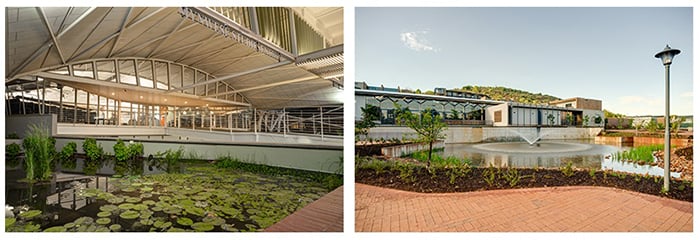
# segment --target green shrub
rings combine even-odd
[[[77,152],[77,144],[74,142],[68,142],[62,149],[60,153],[59,151],[58,157],[60,161],[60,163],[63,168],[70,169],[75,169],[77,166],[77,161],[75,157],[75,153]]]
[[[26,178],[31,181],[36,180],[46,180],[50,178],[52,171],[51,167],[52,163],[52,154],[55,150],[51,149],[53,145],[47,129],[44,126],[30,125],[23,142],[25,154]]]
[[[157,162],[156,165],[158,168],[169,173],[173,173],[177,172],[177,167],[179,162],[183,160],[184,152],[183,148],[181,146],[178,150],[174,151],[170,149],[165,152],[160,152],[156,153]]]
[[[491,163],[490,166],[487,168],[482,172],[482,176],[484,180],[490,187],[494,185],[496,182],[496,176],[500,173],[500,169],[495,168]]]
[[[6,165],[13,168],[19,165],[19,156],[21,152],[21,148],[19,144],[15,143],[11,143],[13,144],[6,145]]]
[[[115,174],[120,175],[139,175],[143,174],[143,163],[140,158],[144,152],[143,148],[143,144],[139,143],[132,143],[127,145],[119,138],[113,148],[115,155],[115,161],[114,168]]]
[[[568,162],[566,166],[561,168],[560,169],[563,175],[567,177],[569,177],[573,176],[575,172],[574,171],[572,167],[572,162]]]
[[[104,152],[102,146],[97,144],[96,140],[93,138],[86,138],[83,143],[83,149],[87,157],[84,162],[84,166],[83,169],[85,174],[90,175],[95,175],[97,171],[102,165],[104,156]]]
[[[415,165],[408,163],[401,163],[397,162],[392,166],[392,170],[398,170],[400,179],[406,183],[412,183],[416,181],[417,179],[415,175],[413,174],[414,172]]]
[[[6,137],[6,139],[20,139],[19,135],[16,133],[15,132],[8,134]]]
[[[519,182],[521,178],[520,174],[516,168],[510,168],[503,171],[501,173],[501,178],[506,181],[509,185],[511,187],[512,187],[516,186]]]

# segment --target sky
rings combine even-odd
[[[603,109],[628,115],[664,115],[664,66],[654,55],[667,45],[680,51],[671,64],[671,114],[691,115],[693,94],[692,69],[692,8],[670,7],[593,8],[561,7],[543,8],[483,8],[479,7],[447,8],[418,8],[356,8],[355,15],[356,81],[365,82],[369,85],[427,90],[437,87],[460,88],[466,85],[501,86],[552,95],[560,98],[581,97],[603,100]]]

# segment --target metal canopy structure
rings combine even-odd
[[[342,104],[343,57],[342,32],[343,8],[264,8],[248,7],[214,8],[192,7],[10,7],[6,9],[7,22],[6,51],[6,87],[18,83],[37,85],[45,79],[49,82],[109,97],[119,101],[184,107],[219,106],[234,106],[263,109],[279,109],[293,107],[310,107]]]

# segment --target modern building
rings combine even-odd
[[[581,98],[573,98],[556,102],[556,105],[535,105],[512,102],[490,100],[487,95],[459,90],[448,90],[444,88],[435,88],[434,95],[405,93],[389,90],[383,91],[369,85],[364,89],[355,89],[356,114],[355,121],[361,120],[362,109],[369,105],[379,106],[381,110],[381,124],[394,125],[394,119],[395,103],[417,113],[429,108],[444,119],[448,125],[461,125],[507,127],[538,126],[558,127],[565,126],[582,126],[599,127],[603,126],[601,106],[601,101]],[[366,86],[366,83],[356,83],[356,86]]]
[[[22,135],[28,123],[44,122],[51,130],[59,146],[63,137],[89,136],[108,139],[128,138],[146,141],[154,140],[179,143],[244,144],[248,146],[285,147],[310,150],[319,149],[332,150],[332,154],[324,154],[321,161],[337,161],[342,154],[343,104],[343,9],[338,7],[75,7],[7,7],[6,12],[5,100],[6,132]],[[250,158],[275,158],[262,148],[254,153],[244,153]],[[280,163],[276,165],[309,169],[309,164],[299,157],[297,163]],[[231,151],[205,152],[214,157]],[[334,171],[325,166],[323,171]],[[285,154],[291,158],[297,154]]]

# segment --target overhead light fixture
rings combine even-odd
[[[188,101],[185,101],[184,104],[188,104]]]
[[[140,96],[140,99],[143,99],[143,96]]]
[[[111,95],[114,96],[115,96],[115,92],[112,92]]]

